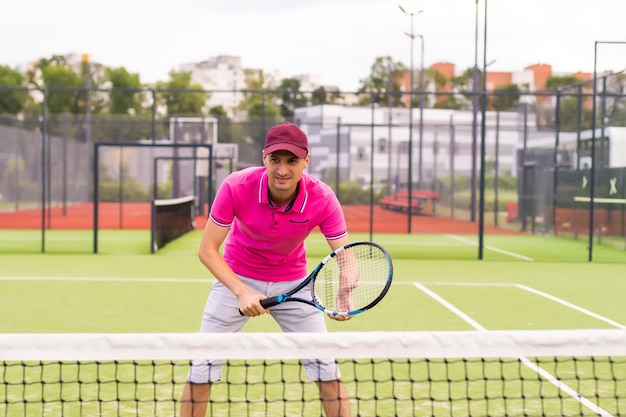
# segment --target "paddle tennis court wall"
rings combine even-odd
[[[152,204],[156,200],[173,199],[189,196],[195,196],[197,217],[206,217],[214,194],[213,145],[198,143],[171,143],[153,142],[139,143],[117,142],[98,142],[94,144],[93,211],[93,252],[98,253],[98,230],[104,228],[146,228],[143,222],[150,221]]]

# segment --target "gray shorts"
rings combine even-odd
[[[217,280],[213,286],[206,303],[200,328],[200,333],[232,333],[240,331],[250,318],[239,314],[237,299],[232,292]],[[284,332],[327,332],[324,313],[313,306],[298,302],[288,302],[271,308],[270,313]],[[188,374],[188,381],[195,383],[206,383],[221,380],[223,360],[197,359],[193,362]],[[330,381],[340,379],[340,373],[335,360],[314,360],[302,359],[308,380],[317,381]],[[301,280],[278,282],[267,282],[239,276],[241,280],[254,290],[267,296],[275,296],[287,292],[297,285]],[[310,287],[306,287],[295,295],[303,298],[310,298]]]

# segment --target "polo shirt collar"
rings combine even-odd
[[[306,186],[305,176],[303,174],[298,184],[298,191],[294,200],[290,203],[286,205],[284,211],[294,211],[300,213],[304,212],[308,198],[308,192]],[[265,171],[260,179],[258,201],[261,204],[270,204],[269,195],[269,184],[268,186],[269,179],[267,174]]]

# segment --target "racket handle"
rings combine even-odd
[[[277,305],[281,303],[281,296],[273,296],[275,297],[271,297],[261,300],[260,301],[261,306],[266,309],[273,306]]]
[[[261,306],[266,309],[273,306],[277,305],[281,303],[281,298],[278,296],[274,296],[276,297],[271,297],[261,300],[260,301]],[[244,315],[241,311],[240,309],[239,311],[240,315]]]

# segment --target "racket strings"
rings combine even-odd
[[[314,291],[318,300],[326,309],[342,313],[364,309],[384,294],[390,275],[390,262],[385,252],[377,246],[363,244],[350,247],[339,253],[324,265],[321,272],[316,279]]]

